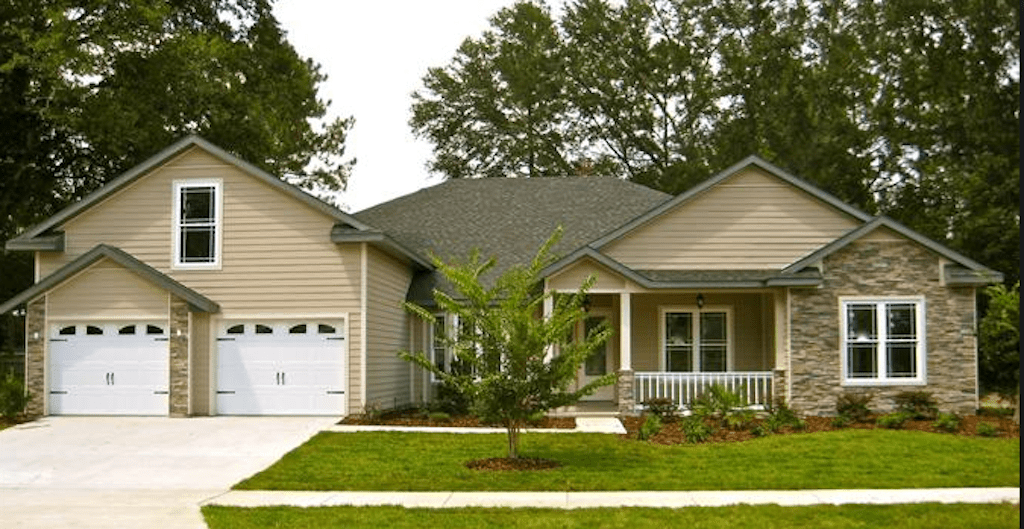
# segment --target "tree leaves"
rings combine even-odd
[[[430,169],[449,177],[613,174],[675,195],[750,154],[757,154],[866,211],[884,213],[1003,272],[1011,284],[1019,274],[1019,47],[1019,12],[1005,0],[818,1],[772,2],[761,0],[575,0],[555,19],[543,4],[521,2],[499,12],[483,36],[467,39],[447,67],[431,69],[413,100],[413,130],[436,146]]]

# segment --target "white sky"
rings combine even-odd
[[[468,36],[477,36],[489,26],[488,19],[502,7],[512,4],[514,0],[278,0],[273,12],[298,53],[318,63],[328,78],[320,87],[320,97],[330,101],[328,117],[353,115],[356,121],[346,144],[346,157],[358,159],[346,189],[337,202],[347,211],[354,212],[439,182],[437,175],[430,175],[425,166],[431,152],[431,144],[414,138],[408,125],[412,92],[420,88],[428,67],[448,65],[459,45]]]

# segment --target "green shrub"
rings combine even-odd
[[[23,412],[25,407],[28,403],[29,397],[25,390],[22,380],[12,373],[7,373],[0,381],[0,416],[9,419],[14,419]]]
[[[655,398],[646,400],[642,403],[647,409],[651,413],[659,417],[663,422],[667,422],[675,417],[678,411],[678,406],[675,400],[667,398]]]
[[[699,443],[708,439],[714,432],[713,428],[706,424],[703,418],[695,415],[684,418],[680,422],[680,428],[689,443]]]
[[[922,391],[903,391],[896,395],[894,399],[899,412],[905,413],[915,420],[931,420],[935,419],[938,412],[937,404],[930,392]]]
[[[977,435],[985,437],[994,437],[998,435],[999,431],[997,427],[989,423],[985,422],[979,422],[976,427],[976,431]]]
[[[740,429],[745,427],[754,419],[754,412],[746,408],[748,404],[742,390],[732,391],[720,384],[712,384],[701,394],[695,398],[691,407],[694,416],[716,420],[720,425],[732,429]]]
[[[437,397],[431,406],[433,410],[446,413],[455,416],[468,414],[471,406],[471,399],[458,385],[445,381],[441,381],[437,387]]]
[[[657,414],[647,415],[638,432],[638,439],[644,441],[648,440],[659,433],[662,428],[662,422],[661,417]]]
[[[801,430],[806,427],[806,422],[801,419],[793,410],[786,405],[784,398],[779,397],[766,408],[768,414],[766,418],[762,423],[761,427],[769,433],[773,433],[778,431],[784,427],[790,427],[794,429]]]
[[[901,429],[907,421],[911,419],[911,415],[904,412],[896,412],[880,416],[876,420],[876,424],[881,427],[889,429]]]
[[[939,429],[948,432],[954,433],[958,431],[961,423],[961,418],[955,414],[951,413],[939,413],[936,421],[932,424]]]
[[[839,415],[848,417],[851,421],[858,422],[866,420],[871,413],[870,406],[872,398],[871,394],[844,393],[837,398],[836,408]]]
[[[448,413],[444,412],[430,412],[427,417],[430,421],[435,422],[447,422],[452,417]]]
[[[844,428],[850,425],[854,421],[847,415],[840,414],[832,419],[831,426],[835,428]]]

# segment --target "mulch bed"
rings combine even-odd
[[[346,417],[338,424],[355,425],[425,426],[430,427],[501,427],[497,424],[484,424],[477,417],[468,415],[460,416],[453,416],[442,419],[432,419],[421,410],[415,409],[406,410],[388,411],[375,416],[357,415]],[[528,428],[556,429],[575,429],[575,419],[567,417],[545,417],[541,420],[527,425]]]
[[[562,466],[558,462],[541,458],[489,458],[478,460],[470,461],[465,464],[466,467],[474,470],[497,471],[527,471],[546,470]]]
[[[1019,438],[1019,427],[1008,417],[968,415],[963,417],[957,435],[977,436],[977,425],[982,422],[988,423],[999,429],[996,437],[1007,438]],[[781,435],[797,433],[809,433],[847,429],[879,429],[875,422],[876,416],[871,416],[867,421],[852,423],[844,428],[832,427],[832,417],[804,417],[806,427],[800,431],[790,428],[785,428],[771,435]],[[762,421],[757,419],[742,429],[735,430],[719,427],[705,443],[739,442],[758,438],[750,431]],[[668,445],[688,443],[676,421],[665,421],[660,432],[650,438],[650,442]],[[901,429],[948,434],[950,433],[935,427],[933,420],[913,420],[905,422]],[[622,421],[628,433],[622,437],[635,439],[644,419],[643,417],[625,417]]]

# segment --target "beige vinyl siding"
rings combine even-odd
[[[62,226],[66,234],[66,251],[62,253],[40,253],[40,272],[44,276],[102,242],[116,246],[219,304],[225,318],[244,317],[260,314],[340,314],[357,312],[359,305],[359,245],[336,245],[328,238],[334,220],[197,148],[192,148]],[[220,270],[172,270],[174,181],[189,179],[219,179],[223,181],[223,237],[222,266]]]
[[[202,416],[210,415],[211,383],[211,362],[210,347],[211,331],[209,314],[197,312],[193,312],[190,316],[189,359],[190,381],[190,414]]]
[[[102,259],[54,289],[48,294],[49,319],[139,319],[166,320],[168,316],[168,293],[114,262],[107,259]]]
[[[548,281],[549,289],[561,291],[576,291],[590,275],[595,275],[595,282],[590,291],[611,290],[618,291],[625,287],[626,281],[618,274],[588,259],[583,259],[552,276]]]
[[[373,248],[368,248],[368,263],[367,352],[367,403],[386,409],[411,403],[409,364],[398,357],[398,352],[409,349],[409,317],[403,306],[412,276],[409,267]]]
[[[705,306],[727,306],[732,308],[732,345],[733,371],[761,371],[771,369],[774,355],[772,335],[774,322],[770,312],[766,313],[761,310],[765,299],[771,300],[771,294],[721,294],[704,292]],[[659,371],[661,350],[660,307],[696,306],[696,293],[690,294],[649,294],[633,295],[631,300],[632,354],[632,363],[634,371]]]
[[[751,168],[727,179],[606,246],[602,251],[614,259],[634,269],[773,269],[782,268],[828,243],[857,226],[858,221],[782,180]]]

